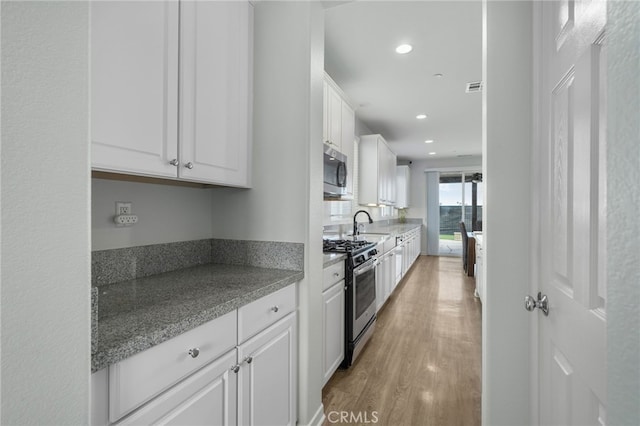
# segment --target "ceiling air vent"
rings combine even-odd
[[[466,93],[472,93],[481,92],[482,90],[483,85],[482,81],[479,81],[475,82],[471,82],[467,83],[466,89]]]

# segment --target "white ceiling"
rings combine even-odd
[[[325,69],[348,96],[356,108],[356,115],[372,132],[382,134],[400,159],[455,158],[460,156],[481,155],[481,93],[465,93],[467,83],[481,80],[482,35],[481,1],[354,1],[328,8],[325,12]],[[413,44],[413,51],[404,55],[397,54],[394,49],[401,43]],[[426,120],[417,120],[415,116],[421,113],[429,115]],[[427,139],[435,140],[433,144],[424,144]],[[437,73],[444,74],[440,79],[433,76]]]

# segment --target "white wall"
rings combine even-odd
[[[211,201],[212,191],[220,191],[218,188],[207,189],[132,182],[92,179],[92,250],[99,250],[200,239],[212,238],[212,228],[213,206]],[[117,227],[113,221],[116,201],[132,201],[132,212],[140,217],[138,223],[129,227]]]
[[[89,12],[87,2],[2,2],[2,167],[1,196],[2,200],[1,339],[1,423],[9,425],[40,424],[87,424],[89,420],[90,332],[89,139],[89,104],[88,100],[89,56],[88,34]]]
[[[254,12],[254,69],[253,188],[249,190],[223,189],[212,193],[213,211],[213,237],[226,238],[299,242],[305,243],[305,277],[299,286],[299,352],[298,415],[299,425],[309,424],[316,415],[322,417],[321,389],[322,385],[321,363],[322,307],[322,155],[322,108],[324,49],[324,32],[323,11],[319,2],[256,2]]]
[[[608,2],[608,31],[606,40],[608,52],[608,84],[607,183],[607,366],[608,383],[607,424],[640,424],[640,408],[637,403],[640,387],[640,334],[637,330],[640,323],[640,264],[638,260],[640,252],[640,222],[637,215],[640,210],[640,123],[637,118],[640,107],[640,53],[637,46],[640,35],[640,2]]]
[[[531,85],[521,83],[532,81],[532,22],[533,10],[531,1],[491,1],[483,0],[483,78],[485,85],[483,97],[483,179],[485,186],[483,229],[485,237],[484,243],[486,295],[483,305],[483,378],[482,423],[489,425],[520,425],[529,423],[529,370],[530,364],[529,315],[522,307],[523,296],[529,293],[530,250],[528,238],[514,238],[512,230],[531,230],[530,197],[528,189],[531,185],[530,168],[532,137],[532,100]]]

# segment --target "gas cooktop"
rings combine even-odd
[[[360,250],[375,246],[375,244],[367,241],[359,240],[335,240],[323,239],[323,252],[336,253],[352,253],[360,251]]]

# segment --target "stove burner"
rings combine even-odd
[[[367,246],[370,246],[372,243],[365,241],[360,240],[356,241],[350,240],[329,240],[325,239],[323,242],[323,252],[348,253],[350,253]]]

